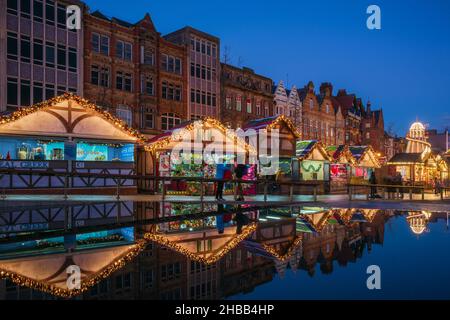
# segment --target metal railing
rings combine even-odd
[[[381,199],[403,199],[406,193],[409,197],[409,200],[413,200],[413,194],[420,194],[422,200],[425,200],[425,191],[428,189],[424,186],[419,186],[397,185],[375,184],[348,184],[349,196],[349,200],[352,201],[355,195],[360,195],[362,194],[355,191],[363,189],[362,195],[366,195],[365,196],[368,201],[373,193],[378,194],[378,190],[382,194]],[[443,200],[447,198],[450,190],[450,187],[443,187],[439,189],[440,200]],[[376,188],[376,192],[372,192],[372,188]]]
[[[200,199],[203,203],[205,195],[205,184],[210,183],[216,183],[220,182],[232,184],[234,189],[234,197],[236,201],[236,192],[238,184],[244,184],[263,185],[263,190],[264,202],[268,202],[269,186],[275,184],[279,186],[284,185],[289,186],[289,201],[293,202],[295,193],[295,187],[307,187],[311,192],[313,197],[313,201],[317,202],[318,189],[325,183],[313,181],[309,182],[301,181],[276,181],[265,178],[259,178],[254,180],[232,179],[222,179],[198,177],[167,177],[151,175],[141,175],[103,174],[102,173],[58,172],[49,170],[47,171],[32,171],[12,169],[0,169],[0,175],[31,175],[55,177],[61,177],[64,179],[63,198],[68,199],[70,189],[69,184],[70,178],[87,178],[112,179],[116,184],[116,198],[120,199],[121,188],[125,180],[134,180],[141,183],[146,181],[150,181],[156,183],[161,182],[162,187],[161,194],[163,202],[167,196],[167,187],[166,182],[181,181],[195,182],[200,184]],[[3,188],[2,199],[7,199],[6,188]]]

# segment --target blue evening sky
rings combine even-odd
[[[119,1],[85,0],[92,10],[100,9],[105,15],[117,17],[130,22],[136,22],[149,12],[158,31],[165,34],[187,25],[194,27],[220,37],[222,50],[228,46],[232,64],[253,68],[256,72],[271,78],[276,82],[281,80],[301,88],[310,80],[314,81],[317,91],[321,82],[329,81],[333,83],[335,90],[345,88],[361,97],[365,103],[369,98],[373,109],[383,107],[386,127],[392,126],[396,133],[404,135],[410,124],[418,118],[431,128],[443,129],[450,126],[450,102],[448,93],[450,84],[450,0],[373,0],[324,0],[304,1],[228,0],[224,1],[198,0],[189,1],[135,0]],[[366,9],[372,3],[381,7],[382,29],[370,31],[366,27]]]

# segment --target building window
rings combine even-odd
[[[46,24],[50,25],[54,25],[55,19],[55,8],[53,2],[47,0],[46,3]]]
[[[265,102],[264,111],[264,116],[267,117],[269,116],[269,107],[267,102]]]
[[[258,101],[256,103],[256,113],[257,115],[261,115],[261,103],[262,102]]]
[[[231,104],[232,99],[231,96],[226,96],[226,109],[231,109],[232,107],[232,102]]]
[[[366,139],[370,139],[370,132],[366,132]]]
[[[330,111],[330,107],[329,104],[326,104],[326,112],[328,115]]]
[[[310,106],[310,110],[313,110],[314,106],[313,98],[312,100],[311,98],[309,102]]]
[[[34,64],[41,65],[43,64],[43,44],[41,40],[35,39],[33,45],[33,60]]]
[[[104,87],[109,87],[109,68],[105,67],[100,68],[99,66],[93,65],[91,67],[91,83],[97,85]]]
[[[22,35],[21,36],[20,47],[20,51],[21,61],[23,62],[30,63],[31,52],[30,37]]]
[[[69,48],[68,55],[68,61],[69,71],[73,72],[77,72],[77,52],[76,48]]]
[[[247,113],[252,113],[252,104],[251,99],[248,98],[246,102],[246,107]]]
[[[164,71],[172,73],[181,74],[182,63],[180,58],[175,57],[164,54],[162,54],[161,57],[161,66],[163,70]],[[191,74],[192,72],[192,65],[191,67]]]
[[[141,89],[141,93],[149,95],[153,95],[154,94],[154,90],[153,77],[151,76],[143,76],[142,78]]]
[[[164,130],[169,130],[176,126],[180,124],[181,120],[176,114],[172,113],[166,113],[162,115],[161,120],[161,129]]]
[[[124,121],[128,126],[131,126],[132,124],[132,112],[131,108],[125,105],[118,105],[116,109],[116,113],[117,117]]]
[[[154,52],[151,50],[145,50],[145,49],[142,45],[141,50],[142,57],[140,62],[146,65],[154,65]]]
[[[8,59],[17,60],[18,56],[18,41],[17,34],[10,32],[8,32],[7,35],[7,57]]]
[[[46,84],[45,93],[45,99],[47,100],[53,98],[55,95],[55,86],[51,84]]]
[[[30,0],[20,0],[20,7],[21,17],[25,18],[30,19],[31,9]]]
[[[43,101],[43,85],[42,83],[34,82],[33,87],[33,104],[35,104]]]
[[[20,93],[20,104],[22,107],[31,105],[31,91],[30,81],[26,80],[21,80]]]
[[[58,69],[63,70],[67,69],[66,68],[66,48],[63,46],[62,45],[58,45],[57,50],[57,63]]]
[[[7,104],[10,106],[17,106],[18,104],[18,86],[17,79],[13,78],[8,78],[7,81]]]
[[[67,17],[66,14],[66,10],[65,6],[57,4],[57,24],[59,28],[65,28],[66,26],[66,21]]]
[[[196,94],[194,89],[191,89],[191,100],[189,100],[193,103],[197,102],[196,101]]]
[[[164,99],[177,101],[181,101],[182,99],[181,94],[181,90],[182,90],[180,85],[174,85],[174,84],[163,81],[162,84],[162,98]]]
[[[18,5],[17,0],[7,0],[7,13],[14,15],[17,15]]]
[[[132,75],[128,73],[124,73],[120,71],[119,70],[116,74],[116,89],[132,92]]]
[[[237,111],[241,111],[242,109],[242,98],[239,94],[236,99],[236,109]]]
[[[42,22],[43,20],[43,4],[41,1],[35,0],[33,2],[33,16],[35,21],[38,22]]]
[[[132,44],[130,43],[119,40],[116,43],[116,57],[127,61],[131,61],[132,59]]]
[[[91,44],[92,46],[92,50],[97,53],[100,53],[104,55],[109,55],[109,38],[108,36],[100,35],[96,33],[92,33]]]
[[[155,128],[155,113],[153,109],[152,108],[144,107],[143,106],[142,113],[142,128],[148,129],[152,129]]]
[[[54,67],[55,61],[55,47],[54,43],[48,42],[46,42],[46,66],[49,67]]]

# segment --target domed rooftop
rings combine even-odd
[[[410,130],[410,131],[415,130],[421,130],[425,131],[425,126],[420,122],[415,122],[411,125]]]

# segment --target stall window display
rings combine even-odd
[[[0,137],[0,160],[20,160],[24,161],[29,160],[37,160],[41,161],[48,160],[64,160],[64,142],[60,141],[46,140],[38,140],[7,137]]]
[[[76,156],[76,161],[110,161],[133,162],[134,160],[134,144],[100,144],[80,142],[77,143]]]
[[[302,177],[302,179],[306,181],[311,180],[324,180],[324,161],[305,160],[301,162],[300,166],[300,170]]]

